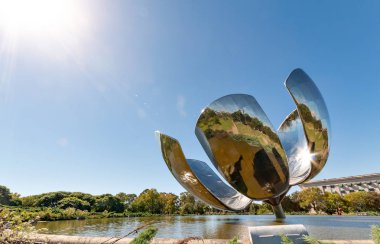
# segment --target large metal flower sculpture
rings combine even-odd
[[[245,209],[254,200],[261,200],[272,205],[276,218],[285,218],[280,202],[292,186],[300,184],[315,177],[325,165],[329,152],[329,145],[330,129],[328,112],[320,91],[306,73],[300,69],[295,69],[287,78],[285,85],[296,105],[296,109],[289,114],[276,132],[265,113],[253,96],[242,94],[233,94],[219,98],[203,109],[196,124],[195,133],[199,141],[213,164],[229,184],[224,183],[205,162],[186,158],[177,140],[160,132],[156,132],[160,142],[163,158],[172,174],[183,187],[197,198],[218,209],[234,211]]]

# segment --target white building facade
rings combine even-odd
[[[352,192],[364,191],[369,192],[375,192],[380,193],[380,173],[373,173],[375,174],[370,174],[338,178],[326,179],[318,181],[304,183],[300,185],[301,189],[305,189],[313,187],[317,187],[322,190],[323,193],[328,192],[333,193],[337,193],[342,196]]]

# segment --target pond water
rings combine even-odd
[[[49,234],[57,234],[87,236],[108,236],[121,237],[140,226],[145,225],[154,221],[153,225],[159,229],[156,237],[167,238],[201,237],[207,239],[215,238],[218,239],[231,239],[237,235],[241,239],[249,239],[247,228],[249,226],[256,226],[286,224],[303,224],[311,236],[320,239],[370,239],[370,226],[374,224],[380,225],[380,217],[354,216],[288,216],[283,223],[275,222],[274,216],[270,215],[228,215],[220,216],[215,215],[213,216],[176,216],[154,217],[123,218],[77,220],[46,222],[39,222],[36,228],[47,228]]]

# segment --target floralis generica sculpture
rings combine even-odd
[[[159,139],[163,158],[172,174],[183,187],[197,198],[217,209],[234,211],[243,210],[254,200],[260,200],[270,204],[277,218],[286,218],[280,202],[291,187],[300,184],[313,178],[320,172],[326,163],[329,153],[330,125],[328,112],[325,103],[319,90],[315,84],[303,70],[295,69],[284,82],[297,108],[287,116],[276,132],[267,116],[253,96],[244,94],[233,94],[224,96],[214,101],[203,109],[196,124],[195,134],[212,163],[228,183],[227,185],[205,162],[186,158],[177,140],[160,132],[155,132]]]

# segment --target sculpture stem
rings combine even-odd
[[[272,207],[273,211],[276,217],[276,219],[285,219],[286,217],[281,204],[279,204],[275,206],[273,204]]]

